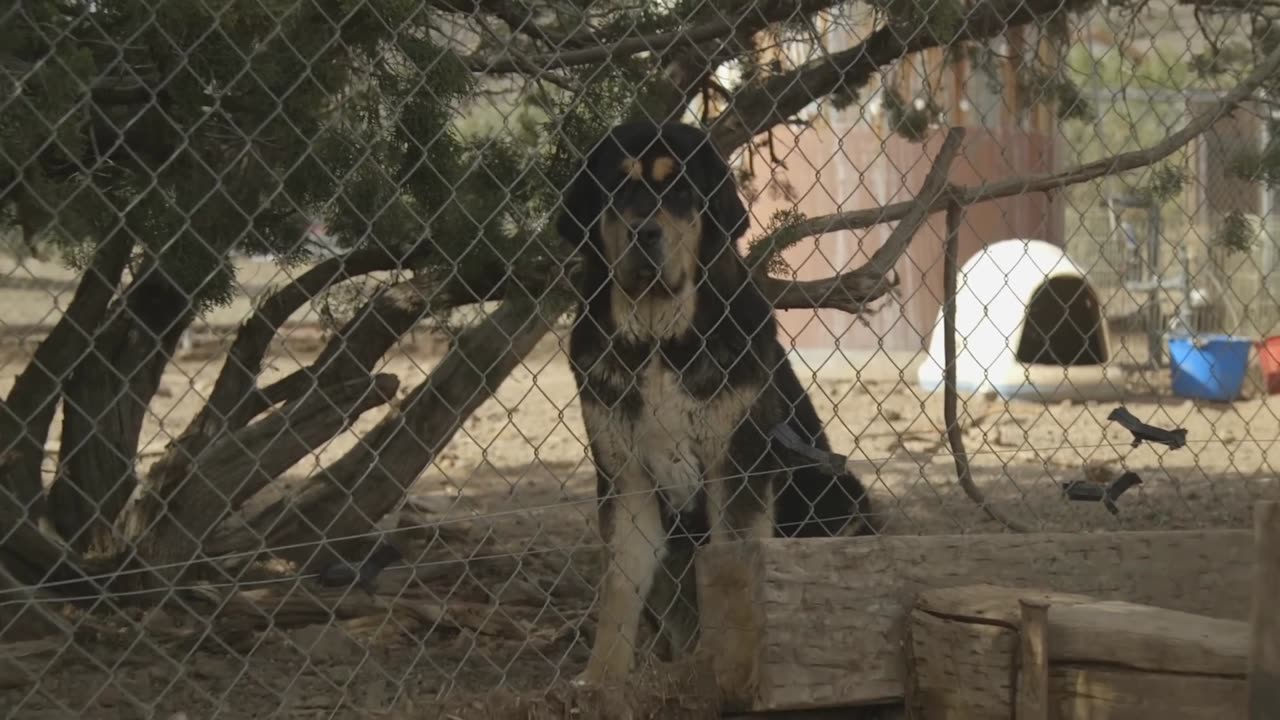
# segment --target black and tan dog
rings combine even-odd
[[[778,341],[773,307],[752,282],[735,242],[747,231],[747,215],[728,167],[702,130],[687,125],[638,122],[618,126],[596,146],[566,194],[557,232],[583,255],[582,302],[570,342],[570,357],[598,479],[601,531],[611,556],[602,585],[596,637],[588,666],[577,682],[595,684],[621,679],[630,669],[641,618],[656,616],[674,653],[689,648],[698,627],[689,601],[693,584],[690,561],[694,544],[750,537],[833,535],[860,524],[857,516],[870,512],[861,483],[850,473],[834,478],[781,447],[771,432],[783,422],[819,449],[829,449],[820,420]]]

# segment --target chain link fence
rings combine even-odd
[[[124,3],[17,1],[0,5],[0,703],[4,717],[506,717],[494,708],[567,707],[559,694],[587,665],[602,613],[601,582],[609,557],[597,513],[597,463],[568,353],[583,302],[584,249],[556,232],[568,188],[609,129],[630,119],[676,120],[706,129],[750,215],[739,249],[753,269],[740,280],[777,307],[778,338],[826,433],[868,494],[869,507],[850,503],[838,533],[881,535],[1246,527],[1253,501],[1274,496],[1279,432],[1268,343],[1277,333],[1277,55],[1275,7],[1251,0],[1091,4],[1082,0],[953,0],[853,3],[828,0],[555,1],[549,0],[146,0]],[[575,710],[601,718],[623,706],[673,717],[709,716],[676,685]],[[633,648],[641,671],[681,654],[656,627],[675,614],[679,596],[646,617]],[[1109,414],[1120,405],[1154,426],[1187,429],[1185,448],[1140,444]],[[1109,506],[1063,488],[1105,485],[1128,471],[1143,481]],[[831,460],[802,437],[789,468],[797,474]],[[954,311],[955,358],[947,362],[945,309]],[[705,452],[679,436],[656,447]]]

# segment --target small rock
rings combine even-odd
[[[499,602],[504,604],[541,605],[547,601],[547,592],[529,582],[518,578],[510,581],[503,587],[498,596]]]
[[[206,655],[198,655],[191,660],[188,665],[191,673],[199,677],[211,679],[225,677],[233,674],[230,661]]]
[[[1027,435],[1026,431],[1014,424],[1002,424],[997,427],[992,440],[994,444],[1009,447],[1020,447],[1027,441]]]
[[[105,707],[113,707],[122,704],[125,699],[124,695],[118,688],[113,685],[108,685],[99,691],[95,699],[96,703]]]
[[[311,660],[319,662],[363,655],[364,647],[340,627],[315,625],[291,631],[287,635],[300,651],[310,656]]]

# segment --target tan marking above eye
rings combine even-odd
[[[653,160],[650,170],[650,174],[653,180],[658,183],[663,183],[667,181],[675,175],[677,168],[677,163],[672,157],[662,156]]]
[[[641,180],[643,176],[643,170],[641,162],[635,158],[628,157],[623,159],[620,165],[621,172],[625,175],[634,180]]]

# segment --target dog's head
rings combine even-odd
[[[646,293],[675,294],[698,282],[706,268],[727,253],[737,253],[734,244],[746,231],[747,215],[728,167],[704,132],[690,125],[635,122],[617,126],[594,148],[564,196],[564,210],[556,226],[561,237],[611,269],[620,288],[634,298]]]

